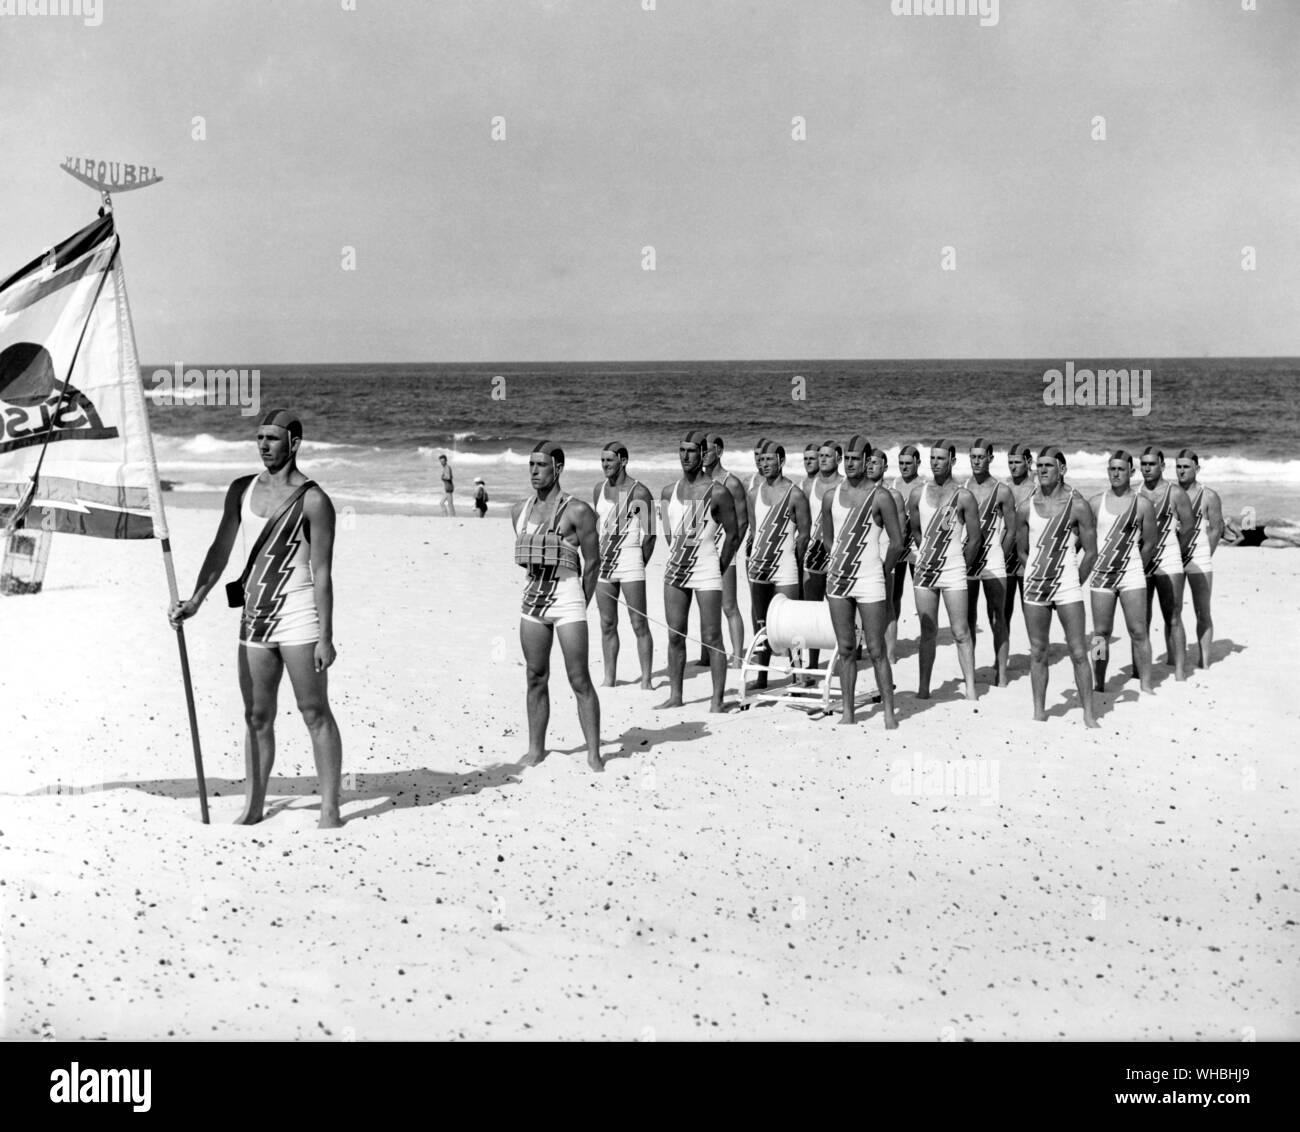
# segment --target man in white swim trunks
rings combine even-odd
[[[1155,602],[1158,597],[1163,619],[1166,647],[1166,663],[1173,667],[1176,681],[1186,680],[1186,637],[1182,619],[1185,584],[1184,559],[1188,557],[1196,526],[1189,498],[1180,486],[1163,481],[1165,462],[1162,450],[1149,445],[1140,456],[1139,467],[1144,481],[1140,493],[1151,502],[1155,510],[1157,529],[1155,550],[1147,571],[1148,593],[1148,623],[1152,618]]]
[[[1217,493],[1198,482],[1199,459],[1195,451],[1185,447],[1178,454],[1175,465],[1178,484],[1187,494],[1193,517],[1193,531],[1190,548],[1184,559],[1186,583],[1191,592],[1196,621],[1196,631],[1198,646],[1198,668],[1207,668],[1210,662],[1214,631],[1211,610],[1213,575],[1212,557],[1223,535],[1224,529],[1221,500]]]
[[[873,446],[860,433],[849,440],[844,449],[844,481],[823,498],[822,528],[833,544],[827,571],[827,598],[836,635],[842,703],[841,724],[850,725],[855,721],[857,662],[857,625],[861,624],[865,649],[874,669],[885,728],[893,731],[897,726],[894,710],[894,684],[884,634],[891,610],[885,581],[906,546],[893,492],[873,482],[866,471]],[[881,535],[888,538],[888,548],[882,556]]]
[[[969,453],[972,475],[964,485],[978,505],[981,530],[981,549],[968,580],[968,608],[969,626],[973,641],[977,630],[977,616],[981,585],[983,590],[995,653],[995,683],[1000,688],[1008,685],[1009,623],[1006,617],[1007,559],[1015,559],[1017,507],[1011,488],[990,474],[994,448],[991,441],[980,437],[972,444]]]
[[[723,646],[721,627],[723,573],[734,559],[740,543],[735,506],[728,488],[714,481],[703,468],[702,453],[706,437],[704,430],[691,430],[678,445],[683,476],[663,489],[661,497],[662,525],[669,540],[669,555],[664,574],[665,617],[668,627],[668,668],[670,696],[659,708],[681,707],[686,654],[685,640],[692,594],[700,607],[701,637],[709,657],[712,683],[711,712],[722,713],[728,659]],[[725,531],[720,549],[715,533],[720,526]]]
[[[601,625],[604,666],[603,686],[614,687],[619,653],[618,612],[620,590],[628,607],[640,665],[640,688],[651,689],[653,643],[646,614],[646,569],[656,542],[655,502],[648,487],[627,475],[628,450],[621,442],[611,440],[602,450],[600,460],[605,478],[593,488],[593,503],[599,528],[600,564],[596,595]]]
[[[235,480],[227,491],[222,518],[189,599],[177,601],[168,612],[174,626],[193,616],[224,572],[238,535],[242,535],[242,559],[248,566],[243,589],[238,672],[245,713],[245,807],[236,824],[252,825],[261,822],[275,754],[274,726],[280,681],[287,668],[299,711],[310,735],[321,792],[320,829],[340,828],[341,736],[328,701],[328,670],[337,657],[332,638],[332,555],[336,516],[328,496],[296,467],[303,432],[300,420],[288,410],[274,410],[264,416],[256,435],[264,471]],[[269,523],[270,529],[250,564],[249,557]]]
[[[1094,630],[1090,650],[1093,662],[1095,691],[1104,691],[1116,603],[1121,604],[1130,638],[1134,675],[1139,679],[1141,692],[1152,693],[1151,659],[1147,611],[1146,567],[1154,553],[1156,541],[1156,516],[1150,501],[1130,488],[1134,471],[1132,456],[1124,449],[1112,451],[1106,467],[1111,489],[1094,497],[1090,503],[1096,523],[1097,561],[1089,579]]]
[[[914,593],[920,626],[918,699],[928,699],[937,641],[939,600],[942,595],[965,684],[965,699],[976,701],[973,639],[969,627],[967,577],[980,552],[979,511],[973,496],[951,479],[957,445],[949,440],[938,441],[929,449],[932,482],[915,484],[908,502],[910,539],[917,548],[917,562],[914,577]]]
[[[705,474],[726,488],[732,497],[739,537],[743,545],[750,525],[745,486],[739,478],[726,470],[721,463],[724,447],[723,437],[715,432],[706,432],[702,453],[702,464]],[[737,560],[733,558],[722,576],[722,615],[727,624],[733,650],[730,660],[731,666],[739,666],[744,653],[744,621],[738,606],[738,579]],[[707,666],[711,664],[707,649],[702,649],[697,666]],[[716,535],[719,552],[724,534],[719,526]]]
[[[809,537],[810,523],[809,505],[803,491],[784,475],[785,449],[775,442],[768,442],[759,461],[763,479],[747,499],[748,510],[753,519],[746,549],[747,570],[750,587],[753,628],[756,635],[765,625],[768,609],[774,596],[780,594],[798,601],[800,589],[799,578]],[[753,691],[768,687],[768,672],[760,671],[753,684]],[[765,667],[770,663],[771,649],[765,647],[756,653],[756,661]]]
[[[1030,668],[1035,721],[1047,721],[1046,700],[1051,619],[1054,607],[1065,632],[1086,728],[1098,728],[1093,701],[1093,676],[1089,670],[1082,582],[1098,556],[1093,513],[1086,500],[1063,481],[1067,461],[1058,446],[1042,449],[1036,462],[1040,490],[1019,506],[1018,551],[1025,568],[1022,602],[1031,649]],[[1072,546],[1077,536],[1084,552],[1077,560]]]
[[[589,675],[587,609],[596,589],[601,562],[595,512],[585,503],[563,492],[559,481],[566,461],[561,446],[545,440],[535,446],[528,461],[532,495],[513,505],[511,516],[516,535],[515,562],[528,571],[521,609],[520,638],[526,664],[529,749],[522,762],[533,767],[546,758],[545,737],[550,711],[549,685],[550,659],[554,638],[558,636],[568,678],[576,700],[580,725],[587,745],[587,762],[593,772],[605,769],[599,750],[600,706]]]

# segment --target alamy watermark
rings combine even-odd
[[[979,26],[986,27],[996,26],[999,20],[999,0],[891,0],[890,9],[895,16],[979,16]]]
[[[13,16],[73,16],[82,18],[86,27],[98,27],[103,22],[102,0],[0,0],[0,17]]]
[[[1043,373],[1043,403],[1048,406],[1112,407],[1127,406],[1134,417],[1146,417],[1152,410],[1151,370],[1134,368],[1076,369],[1074,361],[1067,361],[1065,370],[1049,369]]]
[[[981,758],[941,760],[937,759],[925,759],[918,751],[910,763],[899,758],[890,764],[890,792],[896,795],[919,797],[979,797],[981,805],[996,805],[999,801],[999,761]]]
[[[151,376],[154,386],[146,390],[146,395],[157,405],[170,406],[180,404],[223,405],[239,405],[242,417],[256,416],[260,410],[260,369],[209,369],[185,368],[178,361],[171,370],[155,369]]]

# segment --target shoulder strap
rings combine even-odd
[[[241,587],[246,583],[258,555],[276,525],[295,503],[313,487],[317,486],[314,481],[309,480],[292,492],[266,521],[264,526],[253,545],[247,562],[239,580]]]

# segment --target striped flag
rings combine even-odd
[[[119,242],[110,212],[0,283],[0,528],[20,526],[106,538],[131,539],[168,537],[158,476],[126,294]]]

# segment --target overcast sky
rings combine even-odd
[[[0,16],[0,275],[93,218],[96,196],[57,168],[69,153],[157,165],[163,184],[115,198],[137,334],[147,363],[917,357],[1145,358],[1158,355],[1300,355],[1300,2],[1264,0],[1250,13],[1236,0],[1002,0],[994,27],[968,16],[894,16],[889,0],[659,0],[649,13],[639,0],[357,0],[354,12],[337,0],[103,0],[99,27],[72,16]],[[1244,246],[1256,248],[1258,270],[1242,271]],[[1105,116],[1107,141],[1092,140],[1094,115]],[[506,140],[491,139],[493,116],[506,118]],[[794,116],[806,118],[806,141],[791,138]],[[944,247],[955,248],[956,271],[940,269]],[[641,269],[645,245],[655,247],[656,271]],[[356,271],[342,270],[344,247],[355,248]]]

